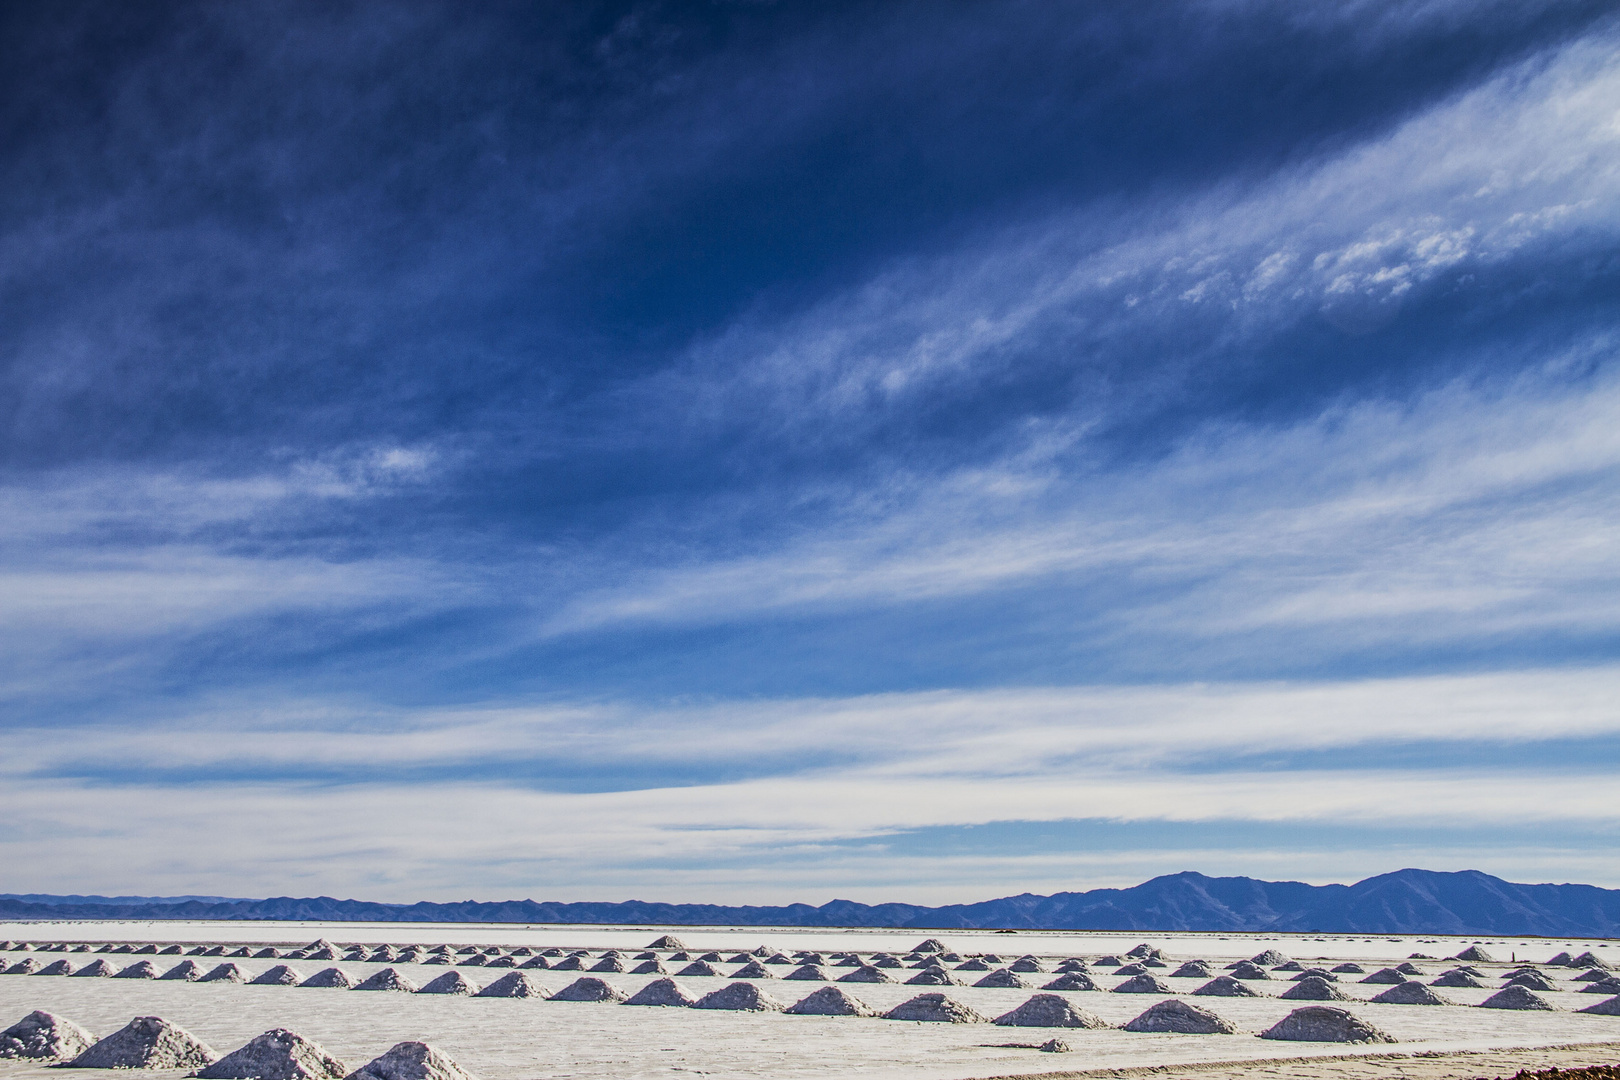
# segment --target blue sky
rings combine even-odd
[[[949,901],[1120,884],[1184,869],[1328,882],[1414,865],[1620,886],[1620,811],[1608,791],[1620,747],[1620,25],[1606,2],[1210,0],[1142,4],[1041,3],[17,4],[0,36],[0,725],[4,859],[13,891],[460,898]]]

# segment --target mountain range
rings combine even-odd
[[[738,925],[748,926],[1045,929],[1521,935],[1608,937],[1620,933],[1620,891],[1579,884],[1515,884],[1478,871],[1446,872],[1406,869],[1347,885],[1265,881],[1246,877],[1210,877],[1193,871],[1161,876],[1131,888],[1011,896],[974,903],[931,907],[901,903],[865,904],[837,899],[823,905],[733,906],[632,901],[559,903],[528,900],[393,904],[319,897],[262,899],[0,896],[0,919],[314,920],[339,921]]]

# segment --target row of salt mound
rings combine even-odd
[[[189,1032],[157,1017],[137,1017],[120,1030],[97,1042],[77,1024],[38,1010],[0,1034],[0,1057],[58,1061],[68,1068],[165,1069],[193,1068],[198,1080],[374,1080],[472,1080],[451,1058],[429,1045],[418,1042],[401,1042],[354,1073],[314,1042],[286,1029],[272,1029],[222,1058]]]

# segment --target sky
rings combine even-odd
[[[1599,0],[1279,0],[581,3],[121,2],[8,4],[0,16],[0,859],[12,892],[430,899],[951,902],[1118,885],[1178,871],[1345,883],[1407,866],[1620,886],[1620,207],[1620,15]]]

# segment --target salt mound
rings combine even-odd
[[[158,950],[158,955],[180,955],[183,951],[182,947],[177,944],[172,944]]]
[[[379,970],[352,988],[357,991],[395,991],[411,993],[418,989],[414,984],[391,967]]]
[[[472,1080],[471,1076],[447,1055],[428,1044],[417,1042],[402,1042],[350,1075],[346,1080]]]
[[[991,970],[991,965],[979,959],[971,959],[958,965],[956,970],[961,971],[986,971]]]
[[[995,1019],[993,1023],[1003,1026],[1080,1028],[1100,1028],[1108,1026],[1102,1019],[1087,1011],[1077,1008],[1066,999],[1056,994],[1038,994],[1011,1011]]]
[[[1605,970],[1596,968],[1590,968],[1573,977],[1572,981],[1581,982],[1595,982],[1612,977]]]
[[[1174,993],[1173,989],[1151,974],[1141,974],[1132,977],[1113,988],[1112,993],[1159,993],[1163,994]]]
[[[662,950],[682,950],[688,947],[680,939],[672,935],[663,935],[652,942],[647,948]]]
[[[1142,958],[1156,955],[1159,952],[1154,947],[1146,943],[1141,943],[1129,950],[1125,955],[1132,958]]]
[[[1006,988],[1027,988],[1031,985],[1017,973],[1004,968],[992,972],[972,984],[977,987]]]
[[[306,946],[306,950],[311,952],[325,949],[329,949],[335,951],[335,945],[323,937],[317,939]]]
[[[1563,966],[1567,965],[1571,962],[1572,958],[1571,954],[1567,952],[1559,952],[1552,957],[1546,962],[1548,966]]]
[[[34,1011],[12,1026],[0,1032],[0,1059],[17,1059],[58,1060],[75,1058],[93,1043],[93,1036],[72,1022],[43,1011]]]
[[[585,966],[581,959],[577,956],[569,956],[551,966],[553,970],[577,971],[585,970]]]
[[[839,978],[838,982],[867,983],[888,983],[893,981],[883,970],[871,965],[863,965]]]
[[[1449,1005],[1453,1003],[1436,993],[1420,981],[1412,980],[1391,988],[1371,998],[1374,1003],[1410,1005]]]
[[[1170,974],[1170,978],[1200,978],[1207,979],[1212,977],[1213,972],[1207,963],[1200,961],[1190,961],[1183,964]]]
[[[957,982],[948,971],[941,967],[931,966],[904,981],[909,985],[956,985]]]
[[[115,973],[114,978],[127,979],[157,979],[159,973],[150,961],[141,961]]]
[[[1330,972],[1319,967],[1302,969],[1300,974],[1293,976],[1291,981],[1298,982],[1311,977],[1320,978],[1328,982],[1338,982],[1337,976]]]
[[[559,1001],[588,1002],[623,1002],[627,999],[625,993],[596,977],[582,977],[552,996],[552,1000]]]
[[[147,944],[133,950],[135,954],[156,954],[158,947],[154,944]],[[32,949],[32,945],[27,947]]]
[[[1008,970],[1023,973],[1045,973],[1046,969],[1036,958],[1029,956],[1024,956],[1008,966]]]
[[[1395,966],[1395,970],[1404,974],[1415,977],[1428,974],[1417,966],[1409,962],[1404,962]]]
[[[1512,1010],[1540,1010],[1553,1011],[1554,1007],[1536,993],[1522,985],[1515,984],[1507,987],[1488,998],[1477,1007]]]
[[[1351,1000],[1333,984],[1322,978],[1312,976],[1295,983],[1278,997],[1287,1000],[1340,1001]]]
[[[250,985],[276,985],[289,986],[296,985],[304,980],[303,976],[295,969],[287,965],[276,965],[256,977],[250,980]]]
[[[1574,958],[1570,963],[1570,967],[1591,967],[1606,970],[1612,970],[1612,965],[1592,952],[1588,951]]]
[[[1248,963],[1268,967],[1278,966],[1289,962],[1289,957],[1274,949],[1267,949],[1249,959]]]
[[[542,955],[536,955],[519,966],[525,969],[550,969],[550,964],[546,957]]]
[[[657,959],[651,959],[638,964],[630,973],[642,975],[652,974],[659,975],[669,975],[667,968]]]
[[[718,977],[721,973],[708,962],[700,960],[688,965],[679,971],[678,975],[690,977]]]
[[[986,1018],[967,1006],[953,1000],[938,991],[919,995],[895,1007],[883,1015],[887,1019],[920,1022],[971,1023],[985,1022]]]
[[[784,1010],[784,1005],[753,984],[740,982],[729,984],[702,997],[692,1004],[692,1008],[733,1011],[779,1012]]]
[[[1342,1009],[1325,1006],[1307,1006],[1294,1011],[1259,1036],[1265,1039],[1292,1041],[1355,1043],[1391,1043],[1397,1041],[1369,1023]]]
[[[1080,971],[1087,971],[1088,967],[1084,960],[1077,958],[1066,958],[1057,965],[1057,971],[1061,972]]]
[[[41,966],[34,958],[26,958],[5,969],[4,974],[11,975],[31,975],[40,970]]]
[[[344,1064],[331,1056],[319,1045],[287,1029],[277,1028],[258,1036],[244,1046],[193,1074],[201,1080],[340,1080],[348,1071]]]
[[[252,954],[253,958],[260,959],[268,958],[275,959],[281,958],[281,953],[276,949],[272,947],[266,947]]]
[[[1582,989],[1581,993],[1598,993],[1611,994],[1620,993],[1620,978],[1613,976],[1607,976],[1599,980],[1593,982]]]
[[[667,1007],[685,1007],[693,1005],[696,998],[672,978],[660,978],[652,981],[623,1003],[627,1005]]]
[[[706,962],[720,962],[724,959],[721,954],[714,951],[710,951],[700,956],[699,960]]]
[[[1397,985],[1408,980],[1403,973],[1393,968],[1385,967],[1373,973],[1358,981],[1364,984],[1384,984]]]
[[[1475,944],[1459,952],[1453,959],[1469,962],[1478,962],[1485,963],[1494,962],[1495,958],[1479,945]]]
[[[1270,975],[1263,967],[1248,961],[1243,961],[1233,965],[1230,969],[1232,977],[1243,980],[1252,981],[1270,980]]]
[[[348,973],[337,967],[329,967],[304,980],[299,986],[305,988],[329,988],[350,989],[354,987],[355,981]]]
[[[477,993],[478,987],[465,978],[460,972],[455,970],[445,973],[427,983],[416,992],[426,994],[460,995],[469,996]]]
[[[1589,1007],[1578,1010],[1582,1013],[1598,1015],[1615,1016],[1620,1016],[1620,996],[1616,996],[1597,1003]]]
[[[945,944],[937,939],[929,938],[920,943],[911,950],[913,953],[943,953],[947,951]]]
[[[1466,971],[1454,970],[1445,973],[1433,980],[1431,985],[1447,987],[1459,987],[1478,988],[1487,985]]]
[[[1557,990],[1557,985],[1538,971],[1526,971],[1515,975],[1507,981],[1507,985],[1523,987],[1530,990],[1547,991]]]
[[[1173,998],[1159,1002],[1123,1026],[1123,1030],[1136,1033],[1227,1034],[1234,1034],[1238,1030],[1231,1022],[1208,1010],[1182,1000]]]
[[[774,974],[756,960],[752,960],[734,972],[731,977],[735,979],[771,979],[775,978]]]
[[[1293,971],[1295,972],[1304,970],[1302,965],[1296,961],[1290,960],[1288,962],[1274,966],[1273,970],[1280,971]]]
[[[96,978],[114,976],[116,969],[105,960],[98,959],[74,972],[72,977]]]
[[[79,1068],[177,1069],[202,1067],[214,1062],[219,1055],[188,1032],[157,1017],[135,1017],[128,1025],[91,1046],[64,1066]]]
[[[784,976],[784,980],[813,981],[828,981],[829,977],[822,968],[813,964],[807,964],[798,968]]]
[[[482,990],[476,992],[474,996],[489,998],[547,998],[550,994],[545,988],[529,979],[527,975],[520,971],[514,971],[500,977]]]
[[[871,1017],[877,1015],[876,1011],[837,986],[827,986],[816,991],[785,1010],[788,1014],[797,1015],[847,1016]]]
[[[247,979],[246,973],[236,964],[228,962],[218,965],[200,978],[198,982],[212,982],[245,983]]]
[[[1100,989],[1088,975],[1081,971],[1070,971],[1062,974],[1057,978],[1046,984],[1041,988],[1047,990],[1084,991],[1095,991]]]
[[[1148,969],[1142,963],[1131,963],[1120,967],[1115,971],[1114,975],[1125,976],[1134,976],[1148,973]]]
[[[1365,973],[1365,969],[1358,964],[1351,962],[1346,962],[1335,966],[1331,970],[1336,973],[1351,973],[1360,974]]]
[[[1111,966],[1116,967],[1120,966],[1122,962],[1118,957],[1110,955],[1106,955],[1099,958],[1094,962],[1096,966]]]
[[[1216,977],[1193,991],[1193,996],[1248,997],[1257,997],[1262,996],[1242,982],[1226,975]]]
[[[190,959],[183,961],[160,976],[160,981],[185,981],[190,982],[197,981],[204,973],[204,969]]]
[[[753,959],[750,954],[746,952],[741,952],[732,956],[727,963],[744,964],[749,962]]]
[[[619,957],[605,957],[589,968],[591,972],[610,973],[626,973],[627,967]]]
[[[71,961],[60,959],[43,967],[34,974],[45,976],[68,976],[73,974],[75,969]]]

